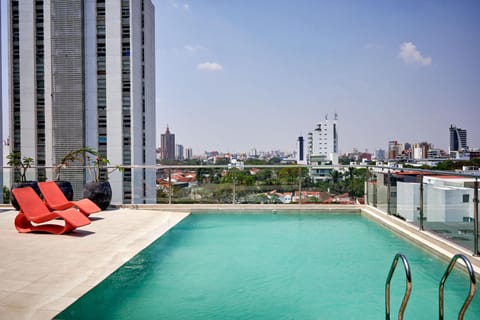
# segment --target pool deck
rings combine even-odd
[[[16,211],[3,209],[0,216],[0,319],[51,319],[100,282],[127,261],[188,215],[188,212],[177,212],[128,209],[124,208],[109,210],[93,215],[91,224],[66,235],[34,234],[19,234],[13,224]]]
[[[187,216],[192,212],[210,212],[270,210],[280,211],[289,210],[340,212],[362,211],[363,215],[406,237],[445,260],[457,253],[464,253],[471,261],[478,275],[480,271],[480,258],[471,256],[471,253],[428,232],[419,232],[418,228],[370,207],[359,205],[305,205],[301,206],[289,205],[143,205],[117,208],[93,215],[91,224],[66,235],[34,234],[19,234],[12,224],[17,213],[10,208],[0,207],[0,319],[50,319],[63,310],[147,246]]]

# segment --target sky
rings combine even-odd
[[[176,136],[176,142],[192,149],[195,155],[206,151],[247,152],[253,149],[294,151],[298,135],[306,136],[320,121],[338,114],[339,152],[349,152],[354,148],[372,152],[378,148],[386,149],[389,140],[397,140],[401,143],[429,141],[436,147],[448,150],[450,124],[468,130],[468,146],[480,148],[480,1],[425,1],[419,0],[391,1],[250,0],[234,1],[208,0],[154,0],[156,21],[156,84],[157,146],[167,125]],[[4,112],[4,127],[9,117]],[[2,0],[3,16],[6,1]],[[2,47],[6,44],[2,32]]]

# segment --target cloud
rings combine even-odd
[[[186,11],[188,11],[190,9],[190,5],[187,3],[183,3],[185,4],[179,5],[179,3],[175,0],[170,0],[169,2],[171,6],[177,9],[181,8],[185,10]]]
[[[203,71],[221,71],[223,70],[223,66],[215,62],[204,62],[206,63],[201,63],[197,65],[197,69]]]
[[[184,50],[188,52],[189,54],[193,54],[199,51],[203,50],[207,49],[206,48],[199,45],[185,45],[184,48]]]
[[[417,50],[416,46],[411,42],[406,42],[400,45],[400,51],[398,55],[406,64],[413,64],[422,66],[426,66],[431,65],[432,61],[432,57],[423,57],[421,53]]]

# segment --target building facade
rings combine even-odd
[[[133,169],[134,166],[155,166],[155,80],[154,7],[151,0],[75,0],[11,1],[9,8],[10,32],[11,126],[11,149],[34,159],[38,168],[31,179],[53,179],[52,171],[41,167],[54,167],[67,152],[87,146],[96,150],[112,164],[125,166],[124,173],[116,172],[109,176],[113,191],[112,203],[152,203],[156,201],[154,168]],[[72,182],[76,196],[80,196],[83,185],[92,179],[82,165],[69,169],[62,178]]]
[[[184,160],[191,160],[193,157],[193,152],[192,148],[185,148],[184,151]]]
[[[176,144],[175,147],[175,158],[180,161],[184,160],[184,149],[183,145],[179,144]]]
[[[165,133],[161,135],[161,160],[175,160],[175,134],[171,133],[168,126],[167,127]]]
[[[306,163],[304,148],[304,140],[303,136],[299,136],[297,140],[297,159],[296,159],[298,164],[302,164]]]
[[[451,125],[449,129],[450,137],[450,142],[449,151],[452,152],[466,151],[468,150],[467,139],[467,130],[459,128],[455,126]]]
[[[309,132],[308,137],[308,150],[309,158],[316,157],[316,158],[320,157],[325,158],[325,160],[333,163],[334,164],[338,164],[338,118],[336,113],[333,120],[329,120],[327,115],[324,120],[317,124],[313,132]]]

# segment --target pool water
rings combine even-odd
[[[371,221],[356,214],[195,214],[187,218],[136,256],[54,319],[313,319],[384,319],[384,289],[386,277],[395,254],[400,251],[406,255],[411,265],[413,286],[411,298],[405,313],[405,319],[438,319],[438,286],[447,264],[441,261]],[[448,278],[445,289],[446,304],[445,319],[456,319],[470,286],[466,276],[456,269]],[[405,273],[400,262],[391,283],[392,319],[396,318],[405,286]],[[480,319],[480,299],[477,293],[464,319]]]

